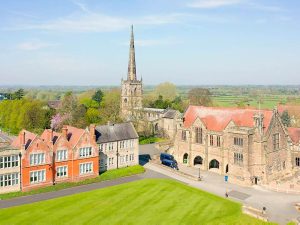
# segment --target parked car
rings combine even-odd
[[[166,166],[171,167],[171,168],[179,170],[178,169],[178,167],[177,162],[172,155],[165,153],[161,153],[160,156],[161,163]]]

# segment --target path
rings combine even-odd
[[[267,209],[267,213],[270,220],[277,222],[281,224],[285,224],[293,219],[300,218],[300,214],[294,207],[295,203],[300,202],[300,195],[292,194],[280,193],[264,189],[258,186],[254,187],[244,187],[237,185],[229,183],[224,182],[224,177],[215,173],[204,171],[206,172],[201,172],[202,181],[195,181],[176,174],[172,172],[157,165],[149,163],[145,165],[145,168],[152,170],[170,177],[177,180],[181,181],[189,185],[218,195],[224,197],[227,190],[229,193],[229,197],[246,205],[254,207],[260,209],[265,206]],[[187,167],[180,165],[180,170],[198,177],[199,170],[196,168]]]
[[[85,185],[78,186],[61,190],[50,192],[32,195],[28,196],[24,196],[6,200],[0,200],[0,209],[3,208],[7,208],[20,205],[32,203],[45,200],[66,196],[74,194],[80,193],[112,186],[143,179],[148,178],[168,178],[168,177],[162,174],[155,172],[151,170],[146,170],[146,172],[142,174],[139,174],[127,177],[119,178],[114,180],[104,181],[96,183]]]

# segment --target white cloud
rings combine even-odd
[[[227,6],[240,5],[245,6],[249,8],[263,11],[276,12],[283,11],[283,9],[281,7],[273,5],[266,5],[259,3],[256,2],[252,0],[195,0],[192,2],[188,3],[187,7],[198,8],[206,9],[217,8]]]
[[[216,8],[226,6],[239,4],[243,1],[241,0],[197,0],[188,4],[189,7],[198,8]]]
[[[34,41],[29,41],[21,43],[18,46],[17,44],[17,49],[27,51],[32,51],[41,49],[53,46],[55,46],[58,44],[48,43],[42,42],[38,40],[32,40]]]

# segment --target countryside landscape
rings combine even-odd
[[[0,3],[0,225],[31,224],[199,224],[234,225],[271,224],[300,225],[300,122],[299,3],[291,1],[221,0],[150,0],[103,1],[83,0],[24,1],[15,0]]]

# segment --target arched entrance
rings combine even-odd
[[[228,173],[229,171],[229,165],[227,163],[225,173]]]
[[[210,161],[209,165],[209,169],[214,168],[220,169],[219,168],[219,161],[218,161],[215,159],[214,159]]]
[[[188,154],[186,152],[183,157],[183,163],[186,164],[188,163]]]
[[[159,123],[155,123],[154,130],[156,132],[158,132],[159,129],[158,124]]]
[[[203,164],[203,160],[201,156],[196,156],[194,159],[194,165],[202,165]]]

